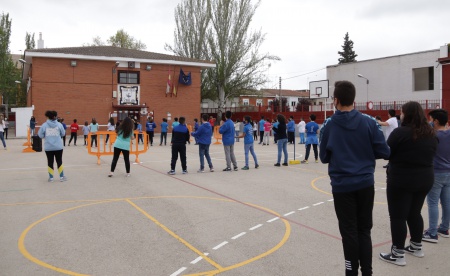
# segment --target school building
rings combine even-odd
[[[153,117],[157,125],[164,118],[168,119],[170,124],[175,117],[185,116],[188,124],[200,116],[201,102],[201,71],[216,67],[214,62],[109,46],[95,46],[89,47],[54,48],[27,50],[22,60],[23,66],[23,79],[27,84],[27,102],[29,107],[34,107],[33,113],[39,125],[46,120],[44,114],[46,110],[56,110],[59,117],[64,118],[68,126],[76,118],[80,124],[95,118],[100,125],[107,123],[110,117],[120,120],[128,116],[138,119],[143,124],[148,117]]]

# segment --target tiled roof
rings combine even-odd
[[[309,97],[309,90],[291,90],[267,89],[261,89],[261,93],[262,92],[264,97],[279,96],[281,91],[282,98],[283,97],[289,96],[292,97]]]
[[[200,60],[177,56],[170,55],[137,50],[123,48],[111,46],[89,46],[85,47],[78,47],[56,48],[50,48],[38,49],[26,50],[29,52],[59,54],[81,55],[90,56],[118,57],[140,59],[163,60],[167,60],[185,62],[194,62],[201,63],[216,64],[212,61]]]

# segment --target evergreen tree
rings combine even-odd
[[[33,49],[35,49],[35,45],[36,45],[34,36],[34,32],[33,34],[26,32],[25,42],[26,46],[26,50]]]
[[[344,40],[344,45],[342,45],[343,51],[338,51],[338,54],[342,57],[338,59],[339,63],[340,64],[345,63],[356,62],[356,59],[355,59],[357,56],[353,50],[353,41],[349,39],[349,38],[348,31],[345,35]]]

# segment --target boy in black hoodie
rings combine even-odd
[[[189,130],[185,124],[185,117],[179,117],[179,124],[174,127],[172,133],[171,145],[172,147],[171,170],[167,173],[174,176],[175,172],[176,163],[178,158],[178,153],[180,156],[182,167],[182,173],[185,174],[189,172],[187,172],[186,157],[186,142],[188,142],[190,138]]]
[[[328,163],[328,172],[330,177],[335,209],[338,220],[344,250],[346,275],[358,275],[358,268],[361,267],[362,275],[372,275],[372,252],[371,229],[373,224],[372,215],[374,200],[374,172],[377,159],[382,158],[387,159],[390,154],[390,150],[386,143],[381,128],[374,118],[359,112],[353,108],[353,104],[356,92],[353,83],[346,81],[337,81],[335,85],[333,103],[337,110],[333,116],[325,121],[321,132],[320,158],[323,163]]]

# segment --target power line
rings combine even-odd
[[[327,68],[322,68],[320,69],[306,73],[299,75],[287,78],[283,78],[282,80],[287,80],[303,76],[313,73],[326,69]]]

